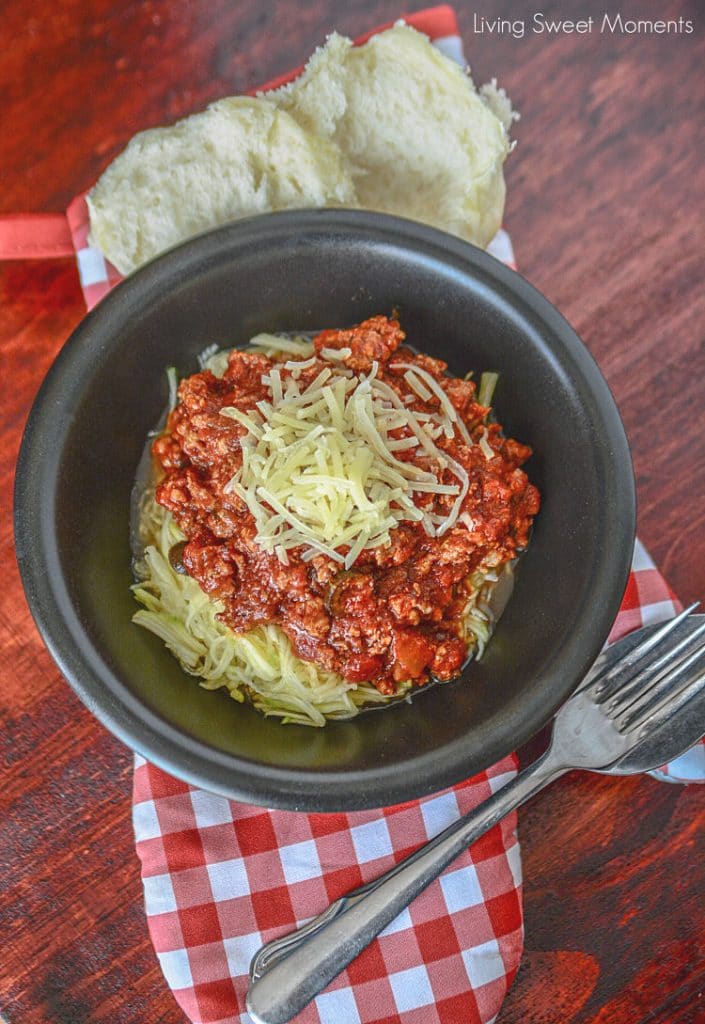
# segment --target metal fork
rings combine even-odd
[[[575,768],[602,771],[635,772],[650,770],[684,752],[705,730],[701,715],[696,725],[673,731],[674,716],[705,690],[705,620],[693,625],[692,606],[635,644],[629,636],[611,649],[611,657],[601,656],[578,690],[559,710],[554,721],[551,745],[543,756],[487,800],[379,878],[334,903],[300,929],[266,945],[253,957],[247,1009],[255,1024],[285,1024],[314,997],[459,854],[506,815],[563,773]]]

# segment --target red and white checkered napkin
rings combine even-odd
[[[510,757],[475,779],[434,796],[384,809],[343,814],[314,814],[264,810],[193,789],[140,759],[136,765],[133,812],[150,931],[165,977],[186,1014],[193,1022],[232,1024],[250,1022],[245,1007],[249,962],[262,943],[286,932],[322,910],[335,898],[375,877],[497,789],[515,773],[515,760]],[[317,1000],[294,1019],[302,1024],[390,1024],[479,1024],[494,1018],[518,967],[522,946],[521,869],[513,815],[477,843],[380,935]]]
[[[245,1009],[248,967],[253,954],[265,942],[305,922],[339,896],[378,875],[507,782],[517,771],[513,755],[472,779],[433,796],[384,809],[342,814],[308,814],[263,809],[227,800],[186,785],[138,757],[135,766],[133,816],[150,933],[167,982],[189,1019],[198,1024],[251,1024]],[[321,994],[295,1019],[298,1024],[487,1024],[495,1018],[518,967],[523,943],[520,858],[513,814],[466,851]],[[676,599],[638,541],[627,589],[610,641],[644,625],[671,617],[677,611]],[[671,781],[705,780],[705,747],[701,744],[669,766],[666,773]]]

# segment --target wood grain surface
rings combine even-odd
[[[522,272],[558,306],[583,337],[615,392],[632,445],[638,486],[640,535],[683,600],[705,599],[705,300],[703,251],[705,178],[705,8],[696,0],[620,4],[624,18],[682,17],[694,22],[691,34],[600,33],[603,5],[593,0],[566,0],[529,5],[489,0],[472,5],[462,0],[456,8],[476,80],[498,77],[521,111],[516,150],[507,164],[507,219]],[[24,603],[12,552],[11,501],[14,465],[24,420],[44,373],[85,310],[72,260],[0,264],[1,404],[0,475],[3,584],[0,590],[0,646],[3,779],[0,797],[0,1014],[11,1024],[183,1024],[183,1016],[165,985],[148,939],[129,817],[132,756],[79,704],[46,653]],[[294,2],[115,0],[12,1],[2,4],[0,175],[0,212],[59,211],[92,181],[136,131],[192,112],[218,96],[246,90],[301,62],[332,28],[354,35],[404,12],[403,4],[389,0]],[[520,973],[499,1017],[501,1024],[692,1024],[705,1021],[705,788],[668,786],[647,778],[617,779],[571,775],[533,801],[520,815],[525,881],[526,951]],[[596,27],[589,35],[477,32],[475,19],[530,18],[536,9],[554,17],[596,17]]]

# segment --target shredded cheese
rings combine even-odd
[[[494,458],[495,454],[488,441],[488,436],[487,429],[483,427],[483,432],[479,439],[478,443],[486,460],[490,460]]]
[[[311,356],[313,352],[313,346],[310,341],[302,337],[294,338],[266,333],[261,333],[250,339],[249,346],[262,349],[266,355],[277,354],[281,352],[290,353],[301,358],[306,358]]]
[[[247,431],[241,440],[243,464],[225,488],[243,500],[255,519],[258,544],[288,565],[287,551],[302,546],[305,562],[323,554],[350,569],[362,551],[391,543],[390,533],[401,521],[419,522],[429,536],[440,536],[455,524],[470,481],[464,468],[433,442],[440,436],[468,435],[463,423],[437,381],[417,366],[402,364],[408,384],[424,402],[438,397],[439,412],[415,412],[389,385],[377,378],[378,365],[374,362],[368,375],[357,376],[339,362],[346,350],[331,350],[329,362],[305,388],[300,382],[301,373],[316,363],[302,344],[272,336],[260,336],[253,342],[263,349],[279,350],[303,357],[280,363],[260,378],[272,395],[247,413],[233,407],[222,408],[221,414],[237,421]],[[456,499],[447,517],[416,505],[413,495],[447,495]],[[396,456],[412,450],[423,458],[423,467]]]
[[[465,425],[445,392],[437,380],[425,370],[413,364],[401,363],[391,364],[392,368],[407,369],[405,376],[411,386],[420,394],[418,387],[413,384],[410,378],[410,374],[417,375],[427,385],[431,392],[438,400],[446,418],[444,426],[447,437],[453,437],[453,428],[457,429],[466,444],[472,445],[472,441]]]
[[[344,347],[340,349],[326,348],[321,349],[321,356],[330,361],[342,361],[350,356],[352,352],[352,349],[348,347]]]

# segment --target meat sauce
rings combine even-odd
[[[314,338],[316,363],[300,372],[299,386],[306,387],[328,363],[320,355],[322,349],[351,349],[342,364],[361,374],[378,364],[377,376],[392,387],[407,405],[420,412],[439,412],[439,399],[418,397],[392,359],[422,368],[439,382],[475,442],[486,435],[486,444],[468,444],[458,437],[440,437],[434,443],[465,468],[471,482],[462,506],[463,519],[440,537],[429,537],[419,522],[403,522],[393,531],[390,545],[363,551],[349,571],[325,554],[303,562],[300,547],[288,552],[288,566],[258,545],[254,518],[242,500],[225,487],[242,464],[241,439],[247,429],[219,412],[229,405],[246,412],[272,395],[262,381],[275,361],[263,355],[234,350],[222,379],[207,370],[180,381],[177,406],[170,414],[165,431],[152,445],[161,478],[156,491],[157,502],[171,511],[187,539],[176,560],[204,591],[223,601],[222,620],[239,634],[261,624],[278,624],[288,636],[297,655],[354,682],[371,681],[383,694],[393,694],[399,681],[421,684],[431,677],[444,681],[458,675],[467,656],[462,617],[468,600],[468,577],[474,572],[499,568],[527,545],[532,519],[539,507],[539,494],[520,467],[532,453],[530,447],[503,436],[501,425],[485,421],[489,410],[476,402],[474,383],[445,375],[446,363],[399,346],[406,338],[397,321],[378,315],[351,329],[323,331]],[[414,493],[419,506],[446,516],[455,500],[451,495]],[[414,448],[398,455],[428,470],[430,460]],[[434,467],[442,483],[458,483],[449,471]],[[289,372],[279,364],[283,380]]]

